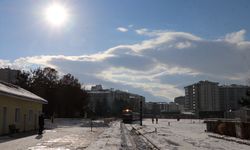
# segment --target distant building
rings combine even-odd
[[[160,112],[167,112],[168,110],[168,103],[166,102],[159,102],[157,103],[159,106]]]
[[[221,110],[220,106],[219,97],[219,89],[218,84],[220,83],[214,82],[205,81],[201,81],[198,83],[199,89],[199,104],[200,108],[198,109],[201,111],[219,111]]]
[[[166,103],[168,102],[146,102],[145,107],[146,105],[147,114],[158,114],[162,113],[175,112],[180,112],[184,111],[184,106],[177,104],[179,103],[172,102]]]
[[[134,110],[132,111],[139,112],[140,112],[140,103],[142,100],[142,105],[144,108],[145,104],[145,97],[140,95],[124,91],[119,90],[115,90],[114,93],[115,93],[115,97],[114,100],[125,100],[131,104],[133,104],[132,108],[130,108]],[[111,90],[113,90],[112,88]]]
[[[141,100],[144,107],[145,103],[145,97],[144,97],[140,95],[127,92],[119,90],[109,89],[103,89],[101,85],[96,85],[91,88],[91,90],[87,91],[87,92],[89,96],[88,101],[89,99],[89,104],[92,110],[95,111],[97,103],[99,102],[103,102],[107,103],[107,107],[110,109],[113,109],[113,105],[116,100],[124,100],[128,102],[130,102],[134,104],[132,109],[135,111],[139,112],[140,110],[140,102]]]
[[[196,105],[198,102],[198,96],[196,96],[196,93],[198,93],[198,86],[196,84],[192,84],[194,85],[191,85],[184,87],[185,91],[185,101],[184,106],[186,110],[192,112],[196,112],[197,110],[197,105]]]
[[[10,83],[15,83],[17,79],[17,77],[19,70],[15,70],[8,68],[1,68],[0,71],[0,81],[2,81]]]
[[[102,85],[96,85],[91,87],[91,91],[102,91],[103,90]]]
[[[214,115],[225,112],[230,112],[234,110],[239,110],[241,107],[238,102],[242,99],[241,98],[245,97],[248,90],[250,90],[250,87],[248,86],[232,84],[233,85],[225,85],[219,86],[217,82],[203,81],[199,82],[185,87],[185,109],[186,109],[197,114],[212,115],[214,112]]]
[[[185,96],[178,96],[180,97],[175,97],[174,100],[174,102],[180,104],[178,105],[183,105],[184,107],[185,103]]]
[[[221,110],[220,106],[219,95],[219,87],[217,82],[203,81],[201,81],[199,82],[185,87],[185,108],[197,114],[200,112],[205,111],[203,112],[215,111],[219,111]]]
[[[153,106],[153,102],[145,102],[144,114],[151,114]]]
[[[0,81],[0,135],[9,133],[9,125],[13,126],[21,132],[25,131],[34,130],[38,128],[38,117],[41,112],[42,114],[42,105],[47,103],[48,102],[44,99],[26,90],[12,84]]]
[[[168,110],[168,103],[166,102],[146,102],[145,105],[146,113],[150,114],[154,113],[158,113],[157,114],[161,112],[167,112]]]
[[[233,85],[223,85],[219,87],[220,100],[221,106],[223,111],[229,111],[236,110],[240,109],[239,100],[241,100],[241,98],[246,96],[246,93],[250,88],[249,86],[239,85],[231,84]]]
[[[145,112],[146,114],[155,115],[159,115],[162,111],[166,111],[166,103],[162,102],[146,102],[145,106],[146,108],[145,107],[146,112]]]
[[[95,112],[95,108],[98,106],[95,106],[99,103],[104,103],[102,102],[106,103],[109,108],[113,107],[112,106],[112,104],[115,98],[115,94],[114,91],[112,91],[108,89],[101,89],[97,90],[96,88],[91,88],[91,90],[87,92],[89,96],[88,97],[89,105],[93,112]]]
[[[179,104],[174,102],[170,102],[168,105],[168,112],[180,112],[181,110],[180,109],[180,105]]]
[[[185,96],[178,96],[180,97],[175,97],[174,102],[178,104],[179,106],[179,110],[182,112],[186,111],[185,108]]]

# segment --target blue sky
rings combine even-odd
[[[53,0],[66,6],[70,15],[67,22],[61,27],[53,27],[45,21],[44,12],[47,6],[53,1],[39,0],[0,0],[0,67],[11,66],[15,68],[26,69],[34,66],[53,66],[63,73],[70,72],[79,77],[81,81],[87,85],[96,83],[126,90],[145,95],[150,100],[158,101],[171,100],[175,97],[183,94],[183,86],[199,80],[208,79],[228,84],[233,83],[239,83],[244,84],[250,61],[246,57],[249,52],[249,40],[250,22],[249,16],[250,12],[250,0],[244,0],[164,0],[126,0],[122,1],[112,0]],[[187,49],[188,52],[180,52],[176,49]],[[80,70],[91,72],[92,76],[87,73]],[[160,54],[159,49],[165,52]]]

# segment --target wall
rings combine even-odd
[[[238,85],[233,85],[229,86],[220,86],[219,89],[220,94],[220,98],[222,109],[223,111],[227,111],[231,110],[231,111],[240,109],[240,106],[238,102],[243,98],[241,97],[246,97],[246,94],[249,89],[250,91],[250,87],[246,86]]]
[[[199,82],[199,105],[200,111],[219,111],[222,109],[220,109],[219,92],[219,88],[217,83],[209,82],[203,81],[205,82]]]
[[[5,134],[9,132],[9,125],[11,124],[15,124],[16,126],[16,128],[18,128],[20,132],[23,131],[33,130],[38,128],[38,117],[40,112],[41,114],[42,110],[42,105],[41,103],[31,102],[32,101],[19,100],[15,98],[8,97],[0,95],[0,135]],[[6,125],[4,129],[3,124],[3,110],[5,106],[7,109]],[[20,114],[19,121],[17,122],[15,122],[15,112],[16,108],[20,108]],[[29,111],[32,110],[33,112],[31,116],[31,118],[29,118]]]

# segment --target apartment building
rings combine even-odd
[[[220,111],[221,109],[221,105],[219,98],[219,87],[217,82],[203,81],[199,81],[199,82],[185,87],[185,108],[190,111],[197,113],[198,113],[201,111]]]
[[[221,107],[223,111],[229,111],[236,110],[240,109],[239,101],[244,97],[245,97],[248,90],[250,90],[250,88],[249,86],[241,85],[231,84],[233,85],[223,85],[219,87],[219,91]]]

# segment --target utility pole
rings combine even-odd
[[[91,125],[91,133],[92,131],[93,123],[93,119],[91,117],[90,127]]]
[[[140,124],[142,127],[142,112],[143,114],[142,109],[142,100],[140,100]]]

